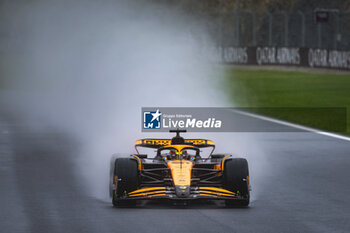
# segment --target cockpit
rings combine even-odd
[[[186,145],[175,145],[173,146],[166,146],[162,147],[157,150],[157,158],[165,161],[172,160],[183,160],[181,159],[193,161],[201,157],[200,156],[199,154],[200,152],[198,148]]]

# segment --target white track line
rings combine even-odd
[[[350,141],[350,137],[345,136],[333,133],[322,131],[321,130],[308,127],[296,124],[281,120],[279,120],[272,118],[255,114],[242,111],[234,109],[233,111],[239,114],[267,121],[287,126],[298,129],[303,130],[321,135],[327,136],[331,137],[348,141]]]

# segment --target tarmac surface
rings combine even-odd
[[[191,203],[187,206],[176,206],[166,202],[142,202],[135,208],[114,208],[109,200],[103,200],[90,195],[76,170],[75,146],[70,139],[61,133],[46,132],[34,133],[2,120],[0,126],[0,231],[8,233],[17,232],[47,233],[60,232],[224,232],[341,232],[350,232],[350,142],[312,133],[299,132],[289,133],[258,133],[254,136],[258,146],[264,149],[264,162],[266,166],[259,167],[254,159],[249,159],[251,174],[256,169],[266,169],[266,172],[259,172],[253,179],[252,202],[248,208],[226,208],[223,202],[217,201]],[[234,134],[238,141],[243,134]]]

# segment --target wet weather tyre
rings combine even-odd
[[[250,201],[249,184],[249,174],[248,163],[246,159],[242,158],[233,158],[228,160],[224,164],[224,171],[223,173],[224,185],[226,189],[239,194],[240,198],[239,200],[225,200],[226,206],[233,207],[231,206],[243,207],[248,206]]]
[[[113,205],[117,207],[121,207],[132,206],[137,203],[133,200],[125,200],[126,194],[137,189],[138,188],[139,180],[138,164],[136,160],[128,158],[116,158],[114,166],[114,176],[117,177],[117,183],[116,188],[112,195],[112,201]]]

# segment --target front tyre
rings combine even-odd
[[[248,163],[246,159],[242,158],[233,158],[225,161],[224,166],[223,179],[224,177],[224,185],[226,189],[239,194],[240,199],[236,200],[226,200],[226,206],[233,206],[244,207],[248,206],[250,201],[249,184],[249,174]]]
[[[114,183],[115,187],[114,191],[112,195],[112,204],[117,207],[134,205],[137,203],[133,200],[129,200],[125,199],[128,193],[137,189],[139,184],[138,165],[137,161],[133,159],[129,158],[116,158],[114,165]]]

